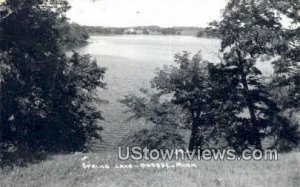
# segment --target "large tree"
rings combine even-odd
[[[11,152],[23,157],[27,153],[39,151],[48,151],[52,152],[82,150],[90,138],[99,138],[97,120],[103,119],[95,104],[95,91],[105,85],[102,81],[105,69],[101,68],[87,56],[83,56],[76,53],[69,59],[63,50],[65,43],[65,30],[60,26],[67,21],[64,13],[70,8],[66,0],[7,0],[1,5],[0,14],[0,67],[6,71],[1,71],[0,88],[0,154]]]
[[[190,129],[189,146],[189,150],[214,146],[215,148],[219,144],[218,139],[223,136],[220,135],[221,131],[218,130],[218,123],[216,123],[218,116],[216,115],[221,108],[222,102],[214,100],[218,93],[214,91],[214,83],[210,81],[210,69],[213,65],[203,60],[200,53],[196,54],[192,59],[187,51],[180,54],[176,54],[175,59],[176,65],[166,66],[162,69],[158,71],[152,82],[152,88],[157,91],[152,95],[150,95],[152,99],[134,96],[127,97],[124,102],[130,110],[129,111],[134,113],[134,118],[144,118],[149,120],[153,123],[164,126],[172,125],[174,130],[179,127]],[[166,134],[170,132],[165,132]]]
[[[260,0],[230,0],[227,5],[221,21],[213,23],[221,39],[221,50],[224,55],[224,63],[215,67],[215,80],[218,80],[220,92],[223,92],[231,106],[230,108],[225,108],[223,113],[232,113],[233,118],[230,121],[232,131],[228,133],[232,135],[228,137],[229,143],[238,150],[252,146],[259,149],[263,149],[262,142],[263,139],[273,137],[275,140],[272,147],[281,145],[285,148],[298,143],[297,131],[297,127],[282,115],[282,110],[272,98],[270,93],[264,81],[262,73],[256,66],[257,61],[263,61],[265,57],[276,57],[279,55],[290,54],[295,50],[291,50],[287,36],[288,32],[283,28],[280,14],[299,14],[299,7],[295,1],[289,1],[289,4],[282,1]],[[278,61],[273,61],[277,65]]]
[[[209,133],[209,129],[213,126],[215,117],[215,109],[217,109],[219,104],[214,102],[213,87],[209,79],[209,63],[202,59],[200,53],[196,54],[191,60],[189,53],[185,52],[184,53],[175,55],[175,61],[178,65],[178,67],[172,66],[158,72],[157,76],[152,80],[152,87],[164,94],[172,94],[172,103],[176,105],[180,105],[182,109],[187,111],[187,122],[191,124],[191,133],[189,143],[189,151],[201,146],[202,149],[207,137],[210,137]]]

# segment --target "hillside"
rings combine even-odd
[[[174,169],[143,168],[123,169],[117,169],[113,167],[132,163],[137,165],[151,163],[146,161],[140,162],[122,162],[117,160],[117,153],[91,153],[85,154],[78,153],[74,154],[55,156],[48,160],[39,164],[30,165],[28,168],[16,168],[12,171],[0,171],[0,187],[12,186],[33,187],[47,186],[51,187],[78,186],[87,186],[91,187],[108,186],[189,186],[208,186],[213,187],[220,186],[237,187],[246,186],[268,187],[266,186],[278,187],[287,186],[292,187],[296,187],[300,186],[300,153],[292,153],[279,156],[279,161],[190,161],[181,161],[180,163],[197,165],[197,168],[181,167]],[[88,163],[96,165],[109,165],[111,169],[83,169],[82,163]],[[156,162],[154,163],[177,164],[173,161],[163,162]]]

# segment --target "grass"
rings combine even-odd
[[[207,186],[212,187],[217,186],[240,187],[246,186],[279,187],[300,187],[300,153],[292,153],[281,155],[278,161],[181,161],[181,163],[193,163],[197,165],[197,168],[183,168],[169,169],[147,168],[119,169],[113,168],[116,166],[133,163],[133,161],[124,162],[117,159],[117,153],[86,153],[88,154],[76,153],[78,154],[62,155],[55,156],[39,164],[33,164],[23,168],[17,167],[10,171],[0,170],[0,186],[4,187],[8,186],[33,187],[47,186],[51,187],[78,186],[89,186],[93,187],[104,186],[190,186]],[[97,165],[102,165],[106,164],[110,166],[110,169],[83,169],[82,162]],[[154,163],[149,161],[144,161],[140,162],[134,162],[134,164],[145,163]],[[175,164],[175,161],[167,161],[168,164]],[[156,161],[156,163],[167,163],[164,161]],[[85,156],[86,160],[82,161]]]

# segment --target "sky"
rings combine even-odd
[[[152,25],[157,25],[162,27],[183,26],[188,26],[205,27],[209,22],[220,18],[221,10],[225,8],[226,0],[95,0],[68,0],[72,7],[67,14],[71,21],[84,25],[98,26],[115,27],[145,26]]]

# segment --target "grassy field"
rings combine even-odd
[[[129,164],[152,163],[148,161],[139,162],[122,162],[117,159],[117,153],[90,153],[84,154],[78,153],[76,154],[55,156],[39,164],[33,164],[26,168],[20,168],[18,167],[11,171],[0,170],[0,186],[3,187],[9,186],[32,187],[49,186],[47,187],[81,186],[89,186],[93,187],[104,186],[156,186],[195,186],[212,187],[217,186],[240,187],[256,186],[259,187],[300,187],[300,153],[292,153],[284,155],[280,155],[278,161],[181,161],[181,163],[185,163],[195,164],[198,168],[186,168],[180,167],[167,169],[151,168],[146,168],[118,169],[114,167]],[[84,169],[81,163],[88,163],[99,166],[106,164],[111,167],[108,169]],[[166,162],[171,165],[177,163],[173,161]],[[166,163],[165,161],[157,162],[154,163]],[[82,158],[87,159],[82,162]]]

